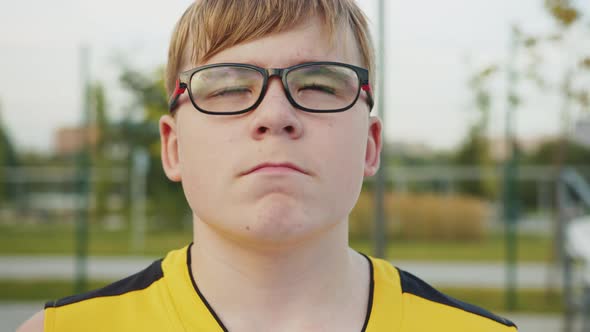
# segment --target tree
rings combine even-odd
[[[107,202],[111,187],[111,181],[109,178],[109,172],[112,165],[111,158],[108,153],[109,139],[111,131],[106,109],[106,99],[103,85],[99,81],[90,86],[90,101],[92,114],[90,128],[96,130],[96,141],[90,145],[91,163],[93,166],[95,180],[92,184],[92,189],[95,205],[93,217],[96,221],[101,221],[106,215],[108,211]]]
[[[8,167],[14,167],[18,165],[18,161],[16,152],[5,128],[1,116],[2,108],[0,103],[0,179],[6,179],[7,177],[4,173]],[[14,187],[9,183],[0,180],[0,202],[6,202],[10,200],[14,197]]]
[[[491,104],[490,90],[488,85],[489,81],[495,74],[499,70],[495,65],[485,67],[472,76],[469,80],[468,84],[474,95],[474,107],[478,112],[474,122],[471,126],[462,144],[455,155],[454,162],[459,165],[468,166],[478,166],[482,175],[479,181],[460,183],[460,191],[476,196],[490,198],[495,196],[496,192],[496,188],[494,176],[493,162],[490,153],[490,148],[487,133],[489,123]]]
[[[554,160],[555,151],[558,149],[565,149],[563,154],[564,158],[563,163],[574,167],[579,166],[587,167],[590,160],[590,148],[576,143],[570,140],[566,140],[565,148],[563,148],[563,142],[561,138],[554,138],[543,142],[533,151],[524,155],[522,160],[525,165],[550,165]],[[536,206],[538,192],[537,183],[531,182],[526,182],[522,184],[521,197],[523,204],[527,207],[532,208]],[[590,174],[587,169],[578,168],[586,178],[590,180]],[[554,196],[555,193],[555,185],[550,188]]]
[[[529,52],[529,57],[534,60],[526,74],[530,78],[536,82],[542,93],[557,93],[562,100],[561,113],[561,143],[555,146],[553,163],[558,170],[567,158],[565,154],[567,150],[567,141],[572,126],[571,119],[572,110],[576,108],[588,112],[590,107],[590,52],[579,45],[581,38],[590,38],[589,21],[583,21],[583,16],[580,9],[575,6],[576,2],[569,0],[544,0],[545,9],[557,24],[556,31],[548,34],[539,36],[531,35],[525,36],[523,43]],[[541,50],[554,50],[560,57],[561,68],[558,68],[560,74],[557,79],[553,79],[542,73],[539,68],[544,58],[540,56]]]
[[[162,169],[160,159],[160,142],[157,122],[161,116],[168,110],[167,95],[164,80],[163,70],[159,69],[149,75],[144,74],[129,68],[125,68],[121,76],[121,81],[126,90],[132,95],[134,100],[127,111],[126,117],[119,129],[120,139],[129,143],[131,149],[138,147],[144,147],[149,150],[150,158],[147,187],[148,195],[148,205],[151,210],[151,214],[164,225],[168,227],[181,228],[185,226],[186,217],[190,214],[181,186],[177,183],[172,182],[167,179]]]

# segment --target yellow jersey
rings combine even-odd
[[[203,331],[212,332],[228,330],[195,284],[190,267],[190,245],[168,253],[164,259],[157,260],[141,272],[94,291],[57,300],[46,303],[44,327],[45,332],[91,331]],[[440,293],[426,283],[411,274],[396,268],[387,261],[365,256],[370,264],[371,281],[368,305],[363,332],[416,332],[420,331],[487,332],[517,331],[516,326],[511,322],[475,306],[467,304]]]

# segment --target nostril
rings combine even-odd
[[[266,127],[259,127],[258,129],[258,133],[261,134],[262,134],[266,133],[267,129]]]
[[[294,132],[294,127],[290,125],[286,127],[285,126],[285,130],[288,131],[286,132],[290,134]]]

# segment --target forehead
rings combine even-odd
[[[248,63],[264,67],[281,68],[304,62],[315,61],[335,61],[361,65],[361,58],[359,50],[351,30],[348,26],[337,29],[331,33],[326,24],[318,17],[312,17],[284,31],[271,33],[260,38],[238,44],[225,49],[214,55],[206,61],[197,63],[186,63],[183,69],[188,69],[205,64],[228,62]]]

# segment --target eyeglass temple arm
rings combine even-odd
[[[371,87],[369,83],[365,83],[361,85],[361,89],[366,92],[367,98],[367,102],[370,108],[371,111],[374,105],[374,100],[372,95],[372,91]]]
[[[178,101],[180,97],[184,92],[186,89],[186,85],[185,83],[181,83],[179,79],[177,79],[175,85],[175,89],[170,99],[169,104],[169,112],[173,112],[176,108],[178,105]]]

